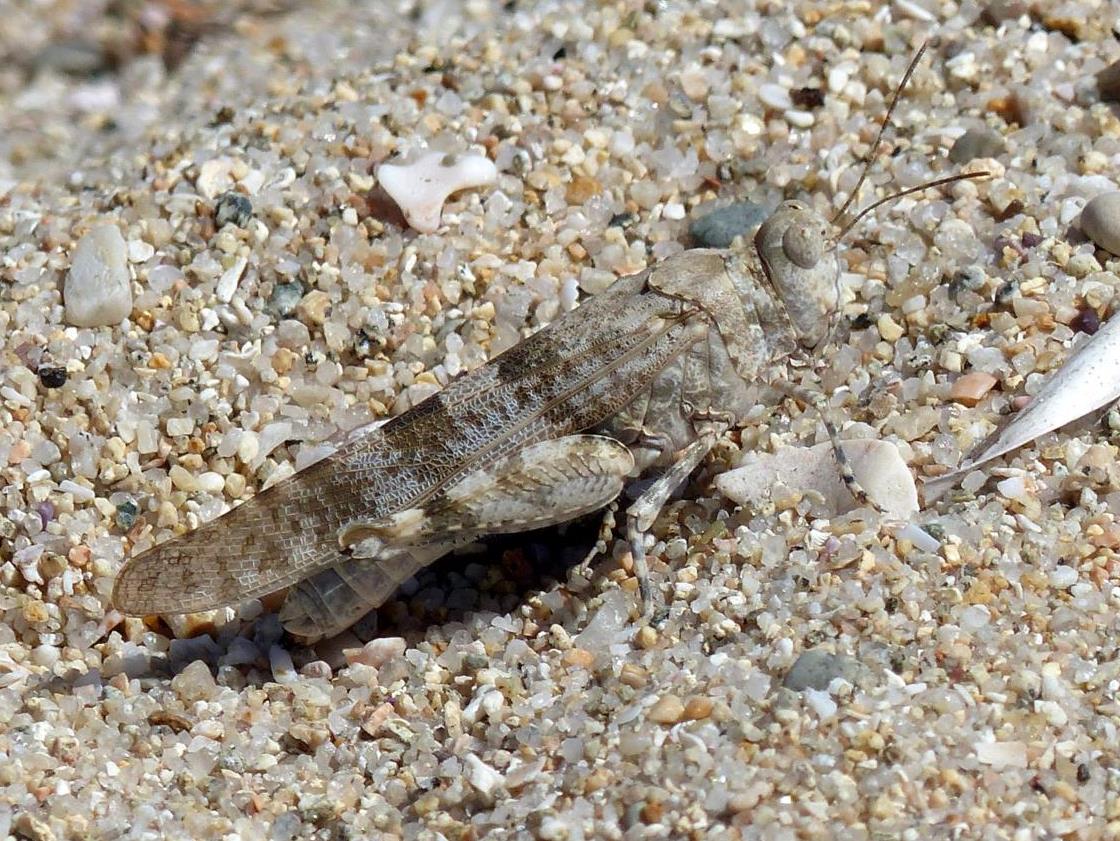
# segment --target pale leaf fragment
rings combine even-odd
[[[780,486],[802,493],[814,492],[820,495],[828,508],[838,514],[853,510],[859,505],[844,484],[830,443],[825,442],[811,447],[783,447],[772,453],[749,452],[743,457],[741,466],[717,476],[715,483],[720,492],[741,505],[757,507],[769,501],[775,490]],[[890,514],[901,519],[907,519],[919,510],[916,488],[912,474],[895,446],[890,442],[871,439],[845,440],[842,445],[857,479],[871,498]]]
[[[1120,399],[1120,318],[1112,318],[1094,335],[1079,346],[1061,368],[1050,377],[1032,401],[974,450],[956,471],[924,482],[923,491],[927,502],[936,499],[970,471],[1034,440],[1044,434],[1066,425]]]

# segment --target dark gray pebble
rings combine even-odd
[[[1005,143],[1002,136],[988,128],[974,128],[968,130],[955,141],[949,153],[949,158],[954,164],[962,165],[978,158],[995,158],[1004,151]]]

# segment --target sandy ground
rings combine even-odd
[[[862,201],[968,167],[994,174],[880,208],[841,246],[844,329],[817,371],[846,436],[892,441],[918,479],[944,474],[1043,382],[1111,306],[1120,261],[1087,242],[1075,224],[1082,204],[1116,185],[1120,164],[1118,105],[1102,100],[1095,74],[1119,58],[1116,3],[689,3],[125,3],[7,1],[0,19],[0,564],[0,838],[397,838],[1094,839],[1120,836],[1119,478],[1115,418],[1082,423],[1002,459],[914,516],[926,538],[906,540],[870,510],[840,516],[794,490],[758,510],[741,510],[710,483],[747,451],[825,440],[819,420],[788,401],[762,403],[722,445],[655,525],[648,555],[668,617],[659,628],[641,628],[624,540],[599,559],[590,582],[568,574],[595,526],[499,540],[424,571],[355,633],[308,650],[283,638],[272,598],[191,617],[124,619],[108,606],[114,575],[129,554],[194,527],[320,456],[331,437],[414,404],[607,285],[691,245],[689,223],[735,201],[769,209],[792,197],[831,213],[851,190],[890,93],[922,40],[935,38],[902,103]],[[435,234],[410,231],[376,188],[377,164],[427,149],[485,154],[498,168],[497,183],[453,197]],[[121,232],[132,299],[113,326],[74,326],[61,297],[79,239],[104,223]]]

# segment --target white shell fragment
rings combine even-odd
[[[423,233],[432,233],[439,228],[443,204],[450,195],[464,189],[494,184],[498,175],[495,164],[487,158],[478,154],[456,155],[439,152],[429,152],[410,164],[383,164],[377,171],[378,180],[382,187],[399,206],[410,226]]]
[[[748,452],[743,458],[741,466],[717,476],[715,483],[719,491],[738,504],[757,507],[768,502],[776,488],[784,487],[797,492],[815,492],[820,494],[829,508],[837,513],[845,513],[859,506],[844,484],[830,443],[825,442],[809,448],[784,446],[773,453]],[[918,511],[917,491],[912,474],[895,446],[889,442],[871,439],[843,441],[843,447],[857,479],[871,498],[890,514],[905,520]]]
[[[118,228],[110,223],[91,228],[78,242],[73,253],[71,267],[64,284],[63,292],[66,322],[79,327],[95,327],[116,325],[130,313],[132,306],[132,295],[128,265],[128,247]]]
[[[1032,401],[1000,430],[979,446],[969,458],[955,471],[925,483],[923,489],[927,501],[935,499],[952,486],[965,474],[1047,433],[1072,422],[1095,410],[1120,399],[1120,318],[1111,318],[1097,333],[1080,345],[1060,369],[1049,378]]]

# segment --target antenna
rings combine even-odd
[[[929,181],[893,194],[878,200],[862,210],[846,225],[842,229],[834,241],[839,242],[862,219],[872,211],[885,204],[910,194],[922,191],[931,188],[963,180],[974,179],[987,177],[991,174],[983,170],[973,172],[961,173]]]
[[[922,58],[929,44],[928,39],[923,44],[910,62],[901,81],[895,90],[879,128],[875,141],[863,161],[863,169],[855,186],[840,209],[833,217],[831,221],[833,225],[840,225],[840,220],[857,197],[869,171],[870,165],[881,144],[884,133],[890,122],[894,110],[916,67]],[[845,226],[845,231],[851,226]]]

